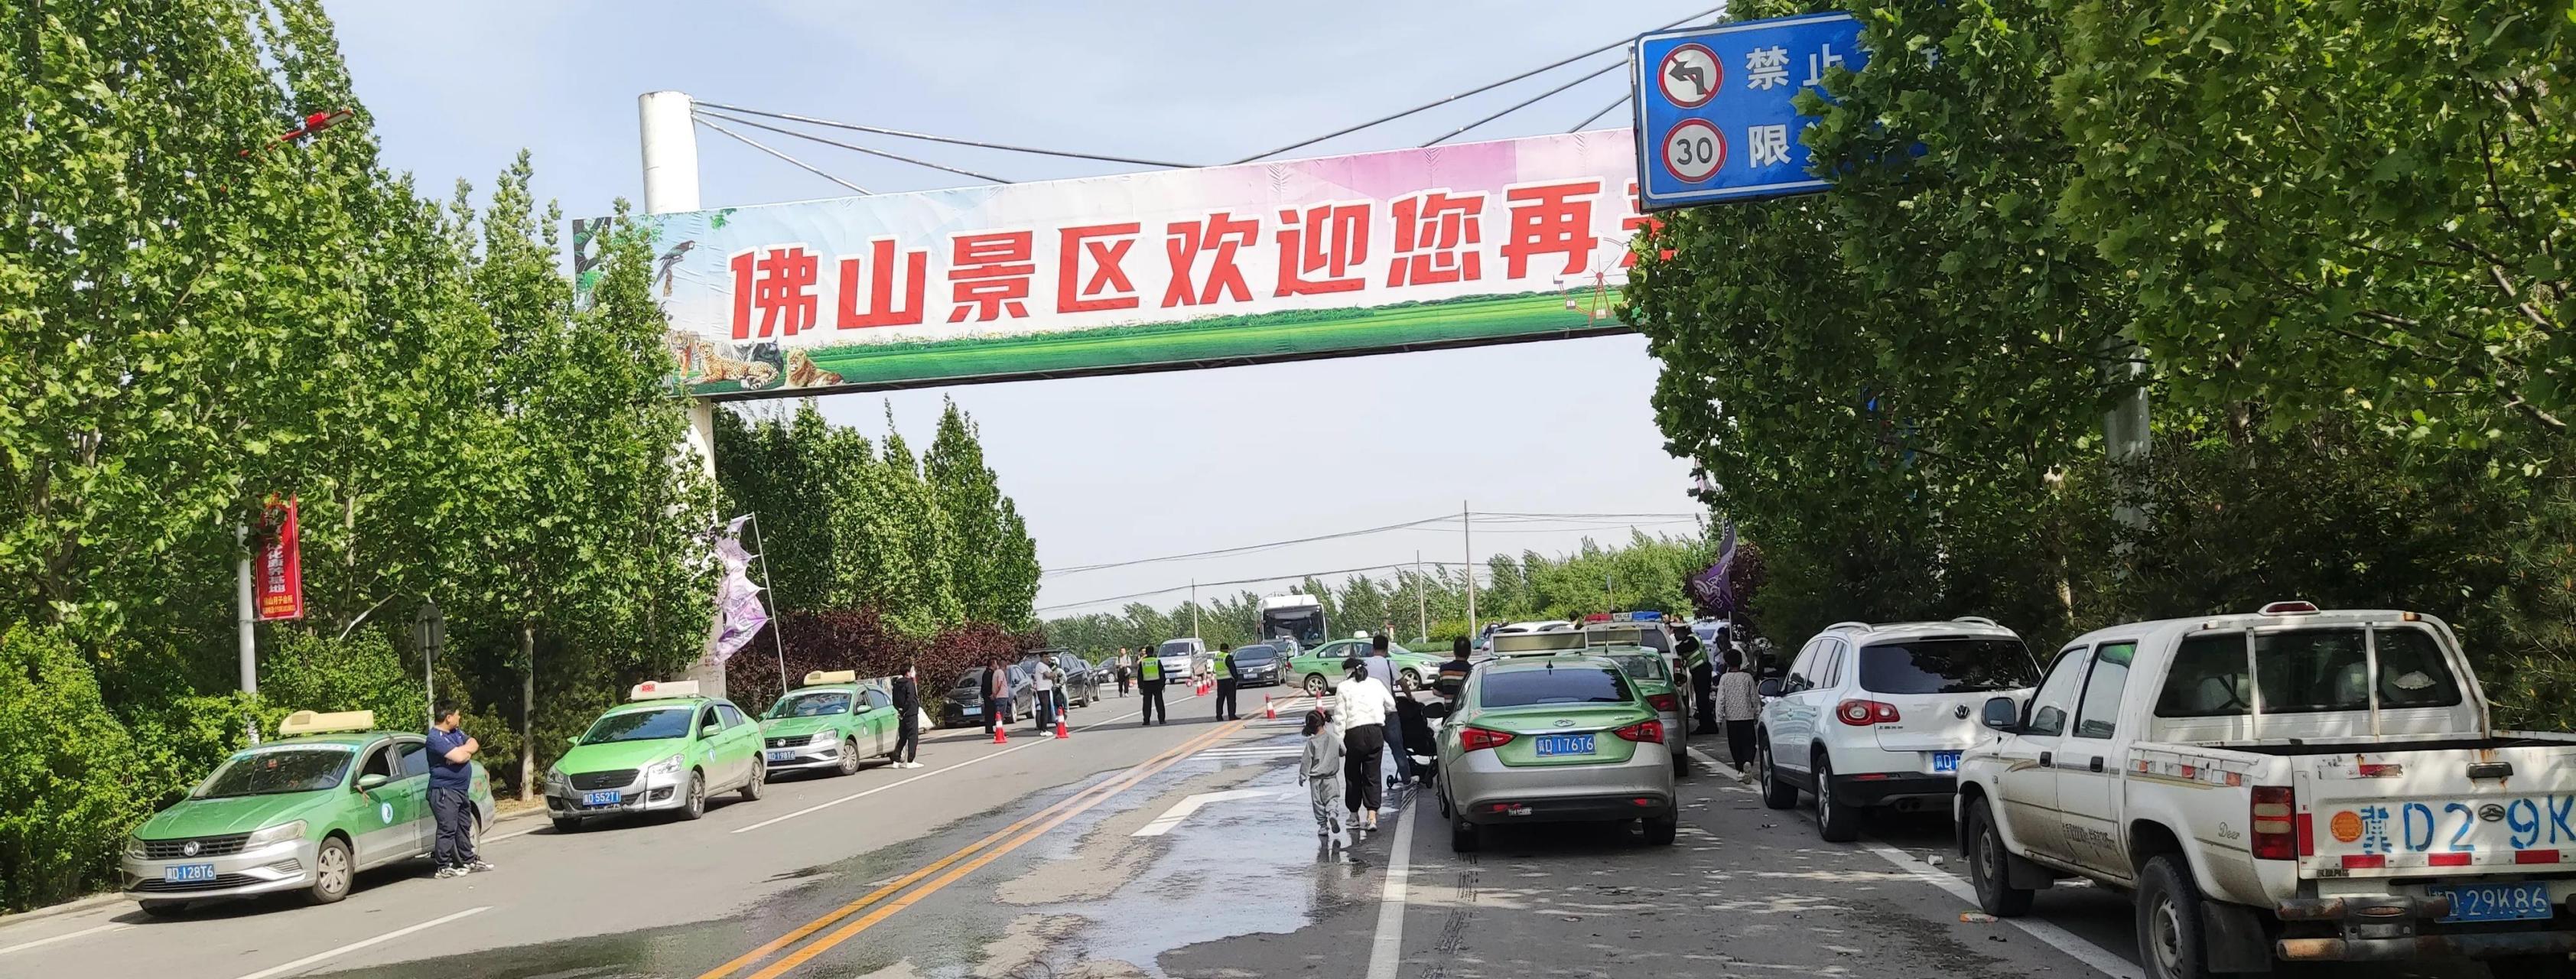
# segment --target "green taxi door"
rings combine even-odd
[[[888,754],[893,750],[898,713],[892,706],[890,695],[872,687],[862,689],[855,701],[854,710],[860,711],[860,721],[873,745],[872,755]]]
[[[396,739],[396,754],[399,766],[396,783],[402,787],[396,813],[398,823],[408,820],[414,828],[416,837],[415,852],[425,854],[433,849],[436,835],[434,817],[428,803],[428,789],[431,771],[425,738],[399,735]],[[410,806],[407,815],[403,807],[406,803]]]
[[[721,758],[726,773],[721,780],[728,784],[738,783],[754,777],[754,771],[759,764],[760,741],[754,724],[729,702],[718,701],[701,714],[712,714],[723,728],[712,740],[713,757]]]
[[[420,818],[425,807],[418,791],[409,792],[399,770],[401,758],[393,739],[387,737],[366,747],[346,789],[351,797],[338,807],[341,817],[335,821],[346,827],[353,841],[353,865],[361,870],[410,857],[419,850]]]

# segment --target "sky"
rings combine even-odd
[[[677,89],[701,100],[941,135],[1176,162],[1222,163],[1452,95],[1708,10],[1714,0],[1571,4],[1507,0],[1460,4],[1318,1],[1286,6],[1189,2],[788,3],[387,3],[330,0],[344,53],[391,168],[416,174],[425,193],[441,196],[460,177],[483,190],[523,147],[533,152],[538,197],[559,201],[567,217],[606,215],[616,199],[640,200],[636,96]],[[1665,517],[1477,524],[1471,556],[1457,522],[1202,559],[1047,575],[1037,603],[1044,617],[1114,608],[1121,595],[1167,607],[1188,595],[1188,584],[1279,576],[1289,581],[1213,588],[1275,592],[1306,572],[1521,553],[1572,551],[1587,534],[1609,543],[1643,531],[1696,534],[1687,463],[1665,453],[1649,400],[1661,364],[1634,335],[1172,373],[950,387],[820,398],[828,419],[881,433],[887,408],[917,449],[926,445],[946,396],[979,422],[988,461],[1028,522],[1043,565],[1061,569],[1312,537],[1473,511],[1677,515]],[[733,206],[840,196],[845,189],[700,127],[702,206]],[[1414,146],[1624,58],[1614,51],[1472,98],[1295,151],[1310,156]],[[1133,168],[837,132],[845,140],[1018,181],[1124,172]],[[762,133],[763,141],[878,194],[981,181]],[[1625,92],[1625,71],[1609,71],[1461,137],[1491,139],[1566,131]],[[1596,126],[1624,124],[1625,105]]]

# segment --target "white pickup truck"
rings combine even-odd
[[[2514,979],[2568,976],[2576,921],[2576,737],[2493,731],[2485,697],[2448,626],[2431,616],[2395,611],[2320,611],[2306,602],[2279,602],[2257,613],[2133,623],[2087,633],[2061,651],[2025,707],[2003,697],[1987,702],[1983,722],[1997,734],[1962,755],[1955,803],[1960,846],[1984,911],[2004,917],[2026,913],[2037,890],[2070,876],[2134,891],[2141,963],[2154,979],[2272,971],[2275,962],[2485,958]]]

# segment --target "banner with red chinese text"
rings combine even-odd
[[[1623,332],[1614,312],[1636,234],[1651,222],[1636,212],[1634,147],[1625,129],[1310,159],[643,216],[657,258],[653,288],[668,310],[680,394],[745,397],[1246,363]],[[594,275],[603,221],[575,221],[576,273],[585,286]]]
[[[304,603],[301,591],[300,548],[297,501],[290,499],[283,502],[271,500],[264,509],[254,562],[254,602],[257,618],[261,620],[301,619],[304,613]]]

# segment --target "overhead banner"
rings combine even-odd
[[[669,313],[681,395],[747,397],[1234,364],[1623,332],[1615,308],[1636,235],[1653,221],[1638,214],[1631,132],[1621,129],[1332,157],[643,216],[656,258],[653,288]],[[585,286],[595,275],[604,221],[575,221],[576,275]]]

